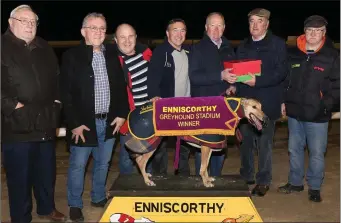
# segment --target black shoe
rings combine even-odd
[[[309,200],[315,202],[320,202],[322,201],[320,193],[320,190],[310,190],[309,188],[308,194],[309,196]]]
[[[74,207],[70,207],[69,216],[70,220],[77,222],[82,222],[84,221],[84,217],[82,213],[82,210],[80,208]]]
[[[304,186],[303,185],[301,186],[296,186],[292,185],[289,183],[286,184],[286,185],[278,187],[278,190],[277,191],[282,193],[289,194],[293,192],[300,192],[304,190]]]
[[[253,180],[249,180],[251,181],[246,181],[246,184],[251,185],[255,184],[255,181]]]
[[[91,205],[95,207],[99,207],[104,208],[108,200],[106,197],[105,199],[104,199],[101,201],[96,203],[92,202],[91,201]]]
[[[265,195],[269,189],[269,186],[265,185],[259,185],[257,184],[252,191],[252,195],[260,196],[261,197]]]

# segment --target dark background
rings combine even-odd
[[[2,33],[7,29],[9,14],[15,7],[21,4],[29,4],[37,13],[40,19],[40,23],[38,29],[38,34],[47,40],[78,40],[81,38],[80,29],[82,21],[86,14],[90,12],[100,12],[104,14],[107,20],[108,25],[108,29],[107,33],[113,33],[117,25],[124,22],[129,23],[135,27],[137,31],[138,37],[149,38],[164,38],[166,24],[170,19],[180,17],[186,21],[188,29],[187,39],[196,39],[201,38],[204,30],[205,19],[208,13],[218,11],[223,13],[227,24],[225,32],[225,36],[229,39],[234,40],[240,40],[245,38],[248,34],[248,26],[247,15],[250,10],[257,7],[261,7],[266,8],[271,11],[270,28],[274,33],[284,38],[300,35],[303,31],[303,23],[306,17],[314,14],[318,14],[324,16],[329,21],[328,30],[329,37],[336,42],[340,42],[340,1],[230,1],[119,1],[2,1],[1,9],[2,17],[1,29]]]

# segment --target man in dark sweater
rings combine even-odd
[[[252,195],[264,196],[269,189],[272,178],[272,154],[273,140],[275,128],[275,121],[280,118],[281,114],[282,88],[281,84],[287,75],[286,54],[286,45],[285,41],[274,35],[268,30],[270,13],[267,9],[254,9],[248,14],[249,24],[250,36],[241,43],[237,50],[237,55],[238,59],[250,59],[261,60],[261,76],[252,76],[252,79],[242,83],[237,83],[236,87],[237,89],[236,94],[240,97],[244,97],[255,98],[261,102],[263,110],[270,120],[266,128],[263,128],[262,132],[257,132],[250,124],[241,122],[240,129],[243,139],[240,149],[241,155],[241,165],[240,174],[248,184],[252,184],[257,183],[256,187],[252,190]],[[258,163],[258,172],[256,175],[256,183],[254,180],[254,161],[253,152],[255,139],[259,148]],[[236,76],[226,71],[223,78],[232,84],[236,82]]]
[[[204,37],[200,42],[193,47],[189,60],[189,75],[190,77],[192,97],[218,96],[224,94],[229,85],[226,81],[222,80],[223,62],[235,59],[234,49],[230,45],[227,39],[223,35],[225,28],[225,23],[223,15],[215,11],[207,16],[205,28],[206,30]],[[211,176],[220,176],[225,156],[225,152],[221,152],[213,152],[211,157],[209,169]],[[195,164],[196,168],[196,174],[199,175],[201,160],[199,150],[196,154]]]

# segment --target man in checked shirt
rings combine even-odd
[[[94,159],[92,177],[91,205],[95,207],[104,207],[107,201],[105,187],[108,170],[108,164],[111,159],[115,136],[123,125],[128,114],[129,108],[126,87],[126,83],[124,79],[123,71],[120,65],[116,48],[110,44],[103,44],[106,32],[106,21],[103,15],[98,13],[90,13],[84,18],[81,30],[81,33],[84,39],[80,45],[69,50],[63,55],[61,71],[61,79],[62,99],[67,127],[67,139],[70,146],[70,156],[67,185],[68,191],[68,205],[70,208],[70,219],[73,221],[83,221],[84,219],[82,212],[83,205],[82,198],[84,183],[84,174],[86,165],[91,152]]]

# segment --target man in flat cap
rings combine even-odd
[[[289,142],[289,150],[290,170],[287,184],[278,188],[278,191],[287,194],[296,191],[304,191],[304,178],[305,174],[304,165],[304,149],[307,144],[309,152],[309,162],[306,177],[309,190],[308,195],[310,200],[316,202],[321,202],[320,191],[324,176],[324,157],[327,145],[328,129],[328,123],[331,117],[331,111],[334,105],[340,101],[340,59],[337,51],[326,37],[326,30],[327,22],[325,18],[317,15],[313,15],[306,19],[304,23],[304,34],[297,38],[297,46],[289,50],[289,64],[291,71],[286,81],[285,96],[285,104],[283,104],[283,113],[288,116]]]
[[[241,164],[240,173],[243,178],[249,185],[257,183],[252,191],[252,195],[263,196],[268,192],[272,177],[272,155],[273,141],[275,126],[275,121],[281,117],[281,110],[282,94],[283,90],[282,83],[284,81],[288,71],[286,61],[287,57],[285,40],[278,37],[268,30],[270,14],[269,10],[257,8],[251,11],[248,15],[250,36],[243,41],[237,49],[237,59],[248,59],[261,60],[261,76],[252,76],[251,80],[236,83],[232,90],[240,97],[244,97],[253,98],[261,102],[263,110],[270,120],[265,128],[260,132],[256,131],[251,125],[246,122],[241,121],[240,126],[240,131],[243,137],[240,148],[241,156]],[[255,177],[254,159],[255,139],[259,148],[258,163],[258,172]],[[223,75],[223,79],[227,81],[233,85],[237,80],[236,75],[228,71]]]

